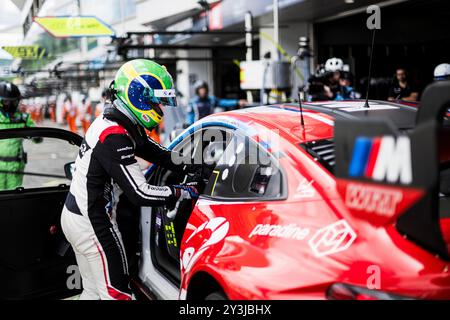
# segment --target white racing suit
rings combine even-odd
[[[137,127],[128,119],[120,118],[120,114],[115,108],[111,108],[113,116],[108,117],[104,114],[96,119],[88,130],[77,157],[72,182],[61,217],[61,223],[64,234],[74,249],[84,289],[79,299],[118,299],[127,300],[131,299],[127,260],[122,238],[116,223],[116,210],[119,197],[122,191],[132,203],[139,206],[151,206],[174,205],[180,195],[177,187],[160,187],[147,184],[144,176],[135,158],[136,154],[154,163],[170,168],[183,170],[171,163],[170,152],[146,137],[137,144],[137,132],[131,133]]]

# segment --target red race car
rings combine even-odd
[[[132,282],[138,290],[153,298],[179,299],[450,299],[449,251],[450,239],[450,125],[446,113],[450,100],[449,82],[440,82],[428,88],[419,107],[376,101],[369,101],[369,108],[364,108],[364,101],[327,102],[299,105],[283,105],[252,108],[209,116],[189,128],[172,143],[171,148],[181,152],[184,161],[193,160],[203,165],[206,184],[193,209],[191,201],[180,201],[173,211],[162,208],[142,208],[140,218],[140,258],[138,279]],[[2,299],[61,298],[75,295],[82,288],[73,253],[59,228],[60,215],[69,187],[73,162],[82,138],[75,134],[53,127],[0,130],[0,140],[23,138],[29,154],[24,187],[0,192],[1,244],[0,278]],[[197,177],[182,177],[161,168],[152,168],[147,172],[148,182],[161,185],[186,182]],[[36,139],[43,140],[39,147],[33,147]]]
[[[142,245],[139,279],[135,284],[144,292],[158,298],[177,299],[450,299],[450,152],[448,119],[443,116],[450,90],[437,86],[428,89],[419,108],[386,102],[369,101],[370,108],[364,108],[364,101],[325,102],[304,104],[302,110],[295,104],[252,108],[208,116],[188,129],[172,143],[171,148],[182,152],[183,156],[207,164],[209,178],[192,212],[189,204],[177,206],[175,214],[162,208],[144,208],[141,215]],[[147,173],[151,184],[181,183],[186,180],[166,170],[153,168]],[[250,159],[257,153],[257,162]]]

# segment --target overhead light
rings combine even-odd
[[[345,3],[348,4],[352,4],[356,1],[352,0],[345,0]]]

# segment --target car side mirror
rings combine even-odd
[[[64,165],[64,169],[65,175],[68,180],[72,180],[74,171],[75,171],[75,162],[69,162],[71,163],[67,163]]]

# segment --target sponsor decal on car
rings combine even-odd
[[[260,224],[256,225],[249,235],[249,238],[252,238],[254,236],[266,236],[273,237],[290,239],[299,240],[303,240],[309,235],[310,231],[308,228],[303,228],[293,223],[285,226],[280,225]]]
[[[349,183],[346,189],[345,199],[345,203],[348,208],[358,210],[363,210],[369,213],[374,213],[383,216],[392,216],[396,211],[398,204],[403,200],[403,195],[401,191],[366,185],[353,183]]]
[[[399,183],[407,185],[412,183],[413,179],[411,153],[411,143],[408,136],[401,136],[397,137],[391,136],[383,136],[381,137],[359,137],[356,139],[348,172],[350,177],[365,177],[377,181],[386,181],[390,183]]]
[[[313,198],[315,195],[315,190],[313,186],[314,180],[308,181],[307,179],[303,179],[300,183],[296,190],[294,197],[296,199]]]
[[[264,236],[274,238],[298,240],[305,240],[312,234],[308,241],[308,244],[315,256],[320,257],[329,255],[343,251],[349,248],[356,238],[356,234],[346,221],[342,219],[332,224],[319,229],[314,233],[308,227],[301,227],[294,223],[287,225],[257,224],[249,234],[249,239],[256,236]]]
[[[181,261],[182,266],[186,272],[190,270],[194,264],[205,250],[225,239],[228,234],[229,228],[229,222],[225,218],[221,217],[217,217],[210,220],[204,223],[197,228],[189,237],[186,241],[187,248],[184,250]],[[189,246],[190,242],[197,237],[203,237],[199,234],[205,230],[211,231],[208,238],[203,239],[202,244],[198,249],[193,246]]]
[[[310,247],[316,257],[322,257],[341,252],[348,249],[356,239],[357,235],[347,222],[343,219],[332,224],[322,228],[316,231],[312,238],[308,242]]]

